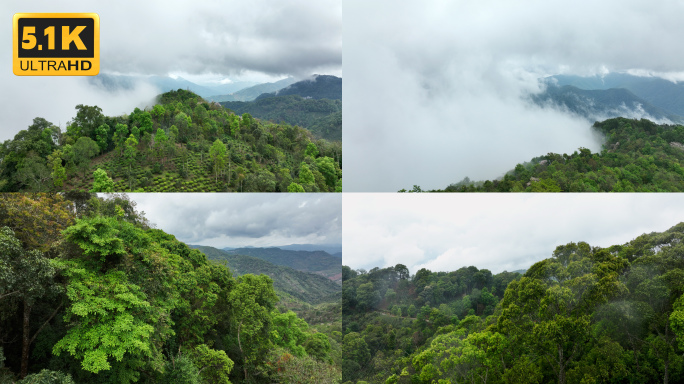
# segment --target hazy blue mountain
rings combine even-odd
[[[342,79],[336,76],[324,75],[314,75],[313,78],[296,82],[287,87],[276,92],[266,93],[259,96],[255,99],[257,100],[269,97],[288,95],[298,95],[304,98],[321,99],[325,98],[335,100],[342,100]]]
[[[291,244],[289,245],[278,246],[268,247],[271,248],[279,248],[283,250],[304,251],[321,251],[326,252],[334,256],[341,257],[342,253],[342,244]],[[251,246],[244,247],[223,247],[222,250],[228,251],[232,251],[239,248],[258,248]]]
[[[280,90],[296,82],[295,78],[290,77],[271,83],[264,83],[245,88],[233,93],[220,95],[216,95],[205,98],[209,101],[221,102],[230,101],[251,101],[255,99],[260,95],[264,93],[275,92]]]
[[[638,118],[644,118],[661,123],[684,123],[684,118],[664,109],[654,105],[625,88],[616,88],[585,90],[572,85],[557,86],[549,84],[545,92],[532,96],[533,101],[540,105],[552,104],[566,108],[571,112],[593,121],[600,121],[615,117]]]
[[[236,82],[224,84],[198,84],[185,79],[181,77],[174,78],[167,76],[137,76],[101,74],[89,78],[89,82],[93,85],[104,88],[109,91],[116,91],[120,89],[132,89],[137,84],[142,82],[150,84],[158,88],[160,93],[181,89],[189,90],[204,98],[214,95],[232,93],[253,86],[258,83],[252,82]]]
[[[163,92],[179,89],[187,89],[197,94],[203,98],[218,94],[234,92],[254,85],[254,82],[237,82],[224,84],[208,85],[200,85],[179,77],[176,78],[157,76],[148,77],[148,81],[155,85]]]
[[[342,250],[342,244],[290,244],[292,245],[279,246],[277,247],[284,250],[305,251],[323,251],[333,255],[337,253],[341,254]]]
[[[628,90],[638,97],[648,102],[654,106],[662,109],[673,115],[684,116],[684,83],[675,83],[671,81],[656,77],[650,77],[636,76],[624,73],[610,73],[604,76],[590,76],[586,77],[567,75],[556,75],[545,78],[546,82],[554,83],[559,86],[570,85],[585,90],[606,90],[612,88],[623,88]]]
[[[208,259],[221,262],[226,261],[231,272],[236,276],[247,274],[264,274],[269,276],[273,281],[274,288],[278,291],[286,293],[298,299],[311,304],[316,304],[331,301],[338,299],[341,291],[341,285],[323,276],[317,274],[299,271],[289,267],[275,264],[255,257],[233,253],[211,247],[191,245],[190,247],[197,249],[204,253]]]

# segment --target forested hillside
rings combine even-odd
[[[306,128],[318,137],[328,140],[337,141],[342,141],[342,79],[334,76],[317,75],[312,79],[297,82],[276,92],[262,94],[253,101],[246,102],[236,101],[220,102],[223,106],[232,110],[239,114],[247,113],[258,118],[278,123],[282,122]]]
[[[229,269],[237,276],[250,273],[268,275],[273,281],[273,285],[276,291],[285,293],[301,301],[312,304],[318,304],[324,302],[336,301],[340,300],[341,289],[340,285],[329,279],[320,275],[299,271],[289,267],[274,264],[256,257],[247,256],[240,253],[233,253],[206,246],[191,246],[199,250],[207,256],[209,260],[226,262]],[[336,271],[341,271],[341,265]]]
[[[274,264],[289,267],[299,271],[314,273],[324,276],[334,281],[341,282],[341,273],[342,261],[340,257],[333,256],[323,251],[305,251],[285,250],[275,247],[267,248],[239,248],[227,251],[226,252],[234,254],[250,256],[264,260]]]
[[[595,192],[603,191],[624,192],[673,192],[684,191],[684,126],[658,125],[646,119],[637,120],[622,118],[615,118],[595,123],[593,128],[606,138],[600,153],[591,153],[590,149],[582,148],[569,155],[552,153],[534,158],[528,163],[516,165],[514,169],[499,179],[473,182],[468,178],[435,192]],[[419,186],[414,186],[410,192],[423,192]]]
[[[153,228],[124,195],[102,199],[88,193],[65,194],[0,194],[0,375],[0,382],[40,383],[243,383],[308,382],[335,383],[340,381],[339,357],[330,346],[337,342],[313,329],[293,312],[278,309],[279,299],[268,276],[247,274],[236,277],[224,265],[207,260],[205,255],[176,240],[174,236]]]
[[[209,103],[189,91],[177,90],[160,95],[158,104],[145,111],[136,108],[131,114],[112,117],[103,115],[99,106],[76,105],[77,114],[64,131],[42,118],[36,118],[31,126],[0,146],[0,191],[32,191],[36,192],[74,190],[98,192],[127,191],[156,192],[258,191],[265,192],[318,192],[341,191],[342,163],[341,143],[317,139],[308,130],[287,124],[277,124],[259,121],[248,114],[237,115],[215,103]]]
[[[298,95],[287,95],[259,99],[251,102],[235,101],[231,102],[220,102],[221,105],[234,111],[238,114],[248,113],[259,118],[275,122],[281,122],[306,128],[319,137],[329,140],[341,141],[342,137],[342,100],[318,99],[306,99]]]
[[[558,246],[550,257],[531,266],[524,275],[505,272],[494,276],[488,271],[470,267],[451,272],[433,272],[421,269],[412,277],[404,265],[364,272],[344,267],[343,298],[344,350],[343,381],[350,383],[462,383],[675,383],[684,380],[684,245],[684,222],[664,232],[645,234],[625,244],[602,248],[582,242]]]

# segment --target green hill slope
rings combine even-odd
[[[274,248],[240,248],[227,252],[255,257],[269,262],[275,264],[289,267],[301,271],[315,273],[327,277],[334,281],[341,281],[341,258],[333,256],[323,251],[300,251],[286,250]]]
[[[308,130],[287,124],[277,124],[261,121],[246,113],[237,115],[215,103],[209,103],[193,93],[181,89],[159,95],[158,104],[143,111],[137,108],[128,115],[106,117],[98,106],[78,105],[76,117],[67,125],[66,132],[42,118],[36,118],[31,126],[0,146],[0,192],[33,191],[37,192],[79,190],[98,192],[130,191],[151,192],[286,192],[292,185],[295,191],[324,192],[341,191],[341,143],[315,138]],[[102,171],[96,186],[94,173],[99,167]]]
[[[220,104],[238,114],[248,113],[258,118],[278,123],[281,122],[306,128],[317,136],[329,140],[342,140],[342,100],[318,99],[306,99],[298,95],[285,95],[259,99],[251,102],[221,102]]]
[[[310,304],[316,304],[340,300],[341,286],[327,278],[319,275],[300,271],[284,266],[275,264],[255,257],[232,253],[211,247],[203,246],[192,246],[206,255],[209,260],[220,261],[226,261],[230,270],[235,274],[239,276],[247,273],[268,275],[273,281],[275,289]]]

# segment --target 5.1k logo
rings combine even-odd
[[[94,13],[23,13],[14,15],[13,24],[13,71],[15,75],[24,76],[76,75],[87,76],[97,75],[100,69],[99,50],[99,16]]]

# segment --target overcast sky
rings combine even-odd
[[[515,1],[499,0],[480,1],[456,0],[405,1],[387,0],[378,1],[346,0],[344,4],[343,52],[345,73],[344,94],[345,191],[393,191],[418,185],[426,189],[443,188],[468,176],[472,179],[498,178],[517,164],[548,152],[571,153],[581,146],[597,151],[601,143],[590,134],[590,124],[555,110],[542,110],[524,101],[525,95],[541,91],[537,78],[555,74],[595,75],[613,71],[647,75],[656,74],[669,79],[684,79],[684,51],[678,48],[684,35],[684,1],[651,2],[642,0]]]
[[[261,247],[295,244],[341,244],[342,228],[341,194],[279,194],[257,193],[244,194],[142,193],[133,193],[128,195],[137,203],[137,210],[145,212],[145,216],[158,228],[176,236],[178,240],[189,244],[213,246],[218,248],[250,246]]]
[[[353,269],[394,266],[399,263],[406,265],[413,274],[422,267],[435,271],[452,271],[472,265],[480,269],[485,268],[495,273],[529,268],[533,263],[550,257],[556,246],[573,242],[586,241],[592,246],[606,247],[627,242],[644,233],[661,232],[684,220],[684,194],[350,194],[343,195],[344,218],[343,233],[344,263]]]
[[[35,117],[43,117],[65,129],[67,123],[75,114],[76,104],[99,105],[107,115],[129,114],[135,107],[150,104],[157,92],[154,88],[144,85],[114,94],[104,92],[90,85],[85,77],[39,77],[15,76],[12,72],[12,17],[14,13],[97,12],[100,18],[101,74],[178,75],[194,81],[239,80],[265,82],[292,76],[297,77],[325,74],[342,76],[342,0],[261,0],[145,1],[124,0],[95,2],[82,0],[50,1],[3,0],[0,4],[0,13],[5,21],[5,27],[0,29],[0,77],[3,91],[0,95],[0,141],[11,138],[21,129],[26,129]]]

